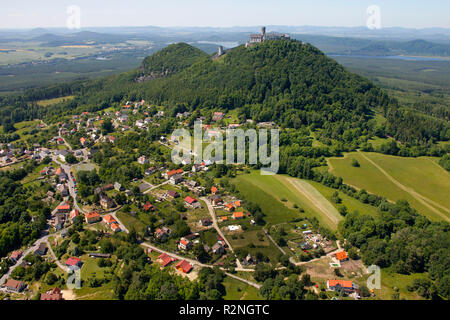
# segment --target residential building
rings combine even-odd
[[[212,223],[211,219],[207,218],[202,218],[204,219],[199,220],[200,225],[204,226],[208,226],[212,225]]]
[[[103,221],[109,226],[110,226],[115,223],[117,223],[117,221],[112,215],[108,214],[103,217]]]
[[[12,262],[17,262],[23,254],[23,252],[19,250],[15,250],[17,251],[13,251],[10,256],[10,260],[14,261]]]
[[[43,294],[41,294],[40,300],[64,300],[63,298],[62,291],[58,288],[54,288],[50,290]]]
[[[176,266],[176,269],[179,270],[179,271],[187,274],[188,273],[193,269],[193,267],[190,263],[185,260],[181,260]]]
[[[235,219],[243,219],[244,217],[244,213],[242,212],[234,212],[232,216],[234,220]]]
[[[183,173],[183,169],[179,168],[181,169],[176,169],[168,171],[169,172],[164,173],[164,178],[168,180],[172,176],[177,174],[181,174]]]
[[[115,205],[114,201],[106,195],[105,194],[101,194],[100,197],[100,204],[103,209],[106,210],[114,207]]]
[[[174,190],[169,190],[167,193],[168,196],[172,198],[176,198],[180,197],[180,194]]]
[[[184,180],[182,175],[180,174],[174,174],[176,175],[172,175],[169,179],[170,183],[174,185],[181,183]]]
[[[48,249],[46,244],[42,242],[39,246],[34,252],[35,255],[44,256],[47,252]]]
[[[122,189],[123,189],[121,184],[117,182],[115,182],[114,185],[114,189],[117,191],[122,191]]]
[[[4,285],[2,286],[5,288],[9,291],[18,293],[23,291],[26,287],[26,285],[24,282],[15,280],[13,279],[8,279]]]
[[[147,212],[150,211],[155,211],[155,207],[149,202],[146,202],[144,206],[143,205],[143,210]]]
[[[334,291],[338,291],[343,290],[346,294],[354,292],[357,288],[353,283],[352,281],[348,280],[328,280],[327,282],[327,286],[328,290]]]
[[[80,216],[80,212],[76,209],[73,209],[70,213],[70,220],[73,224],[74,223],[76,218],[79,216]]]
[[[86,223],[90,224],[98,222],[102,219],[98,212],[89,212],[91,213],[87,213],[85,216]]]
[[[149,161],[146,157],[145,155],[142,156],[137,159],[137,162],[142,165],[149,163]]]
[[[340,261],[341,262],[348,261],[349,259],[349,258],[346,252],[344,251],[342,251],[335,254],[336,259]]]
[[[226,204],[225,205],[225,210],[231,212],[235,209],[234,205],[232,203],[228,203]]]
[[[163,253],[157,258],[157,262],[161,264],[162,267],[166,267],[167,266],[174,261],[176,260],[174,259],[165,253]]]
[[[76,267],[75,266],[80,268],[82,266],[82,262],[79,258],[73,257],[69,257],[65,262],[66,266],[72,267]]]
[[[217,242],[212,248],[213,255],[214,254],[223,254],[225,253],[225,249],[223,245],[219,242]]]
[[[179,240],[178,247],[181,250],[189,250],[191,249],[193,245],[192,242],[187,239],[183,237]]]

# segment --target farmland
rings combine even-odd
[[[354,152],[346,154],[344,158],[330,158],[328,161],[331,173],[335,175],[343,178],[344,182],[360,189],[383,196],[390,200],[395,201],[402,199],[406,200],[417,210],[433,220],[449,220],[449,215],[450,201],[448,197],[448,191],[450,187],[450,183],[449,174],[442,168],[431,158],[426,157],[416,158],[406,158],[383,155],[374,153]],[[352,159],[356,159],[359,163],[361,167],[353,167],[351,164]]]

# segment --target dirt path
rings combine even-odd
[[[295,189],[308,199],[313,206],[318,210],[324,214],[326,218],[328,218],[333,224],[337,226],[340,220],[340,215],[336,208],[321,194],[310,185],[307,182],[292,178],[285,178],[285,180],[289,182]],[[279,179],[283,182],[279,177]]]
[[[450,210],[430,199],[418,193],[413,189],[405,186],[398,181],[372,160],[363,153],[358,151],[361,156],[370,163],[374,166],[393,183],[398,187],[411,195],[415,198],[425,206],[437,214],[445,220],[450,221],[449,217],[438,210],[434,207],[437,207],[450,214]]]

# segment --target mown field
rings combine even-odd
[[[236,186],[244,196],[247,199],[258,204],[266,215],[265,220],[272,224],[276,224],[288,222],[295,218],[306,217],[316,217],[321,224],[335,231],[339,222],[342,218],[339,214],[334,206],[315,187],[305,180],[295,179],[282,175],[266,176],[260,175],[259,171],[253,171],[252,173],[240,175],[235,178],[234,182]],[[327,194],[332,191],[326,190]],[[303,208],[304,212],[299,211]]]
[[[346,154],[344,158],[332,158],[328,159],[330,173],[343,178],[344,182],[353,186],[384,197],[390,200],[395,201],[402,199],[406,200],[417,210],[433,220],[450,220],[450,196],[450,174],[436,163],[435,159],[429,157],[411,158],[405,158],[374,153],[355,152]],[[355,159],[360,163],[360,167],[353,167],[350,162]]]

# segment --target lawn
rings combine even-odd
[[[347,154],[342,158],[332,158],[328,159],[330,170],[334,175],[342,177],[344,182],[360,189],[364,189],[370,192],[387,198],[393,201],[403,199],[408,201],[412,206],[432,220],[449,220],[450,199],[448,195],[450,191],[450,177],[449,173],[435,163],[432,158],[427,157],[413,158],[405,158],[374,153],[353,152]],[[361,167],[353,167],[351,164],[352,159],[356,159],[359,163]],[[383,169],[386,173],[392,177],[391,181],[379,168],[369,161],[370,160]]]
[[[414,279],[419,279],[426,278],[426,274],[416,274],[404,275],[393,272],[390,268],[385,269],[381,269],[381,289],[373,289],[376,296],[371,299],[382,300],[391,300],[396,288],[400,294],[400,299],[415,300],[424,300],[415,292],[410,292],[406,289],[407,285],[411,285]],[[368,274],[363,277],[354,281],[359,285],[366,285],[367,279],[370,275]]]
[[[230,277],[225,277],[223,284],[226,291],[226,295],[224,296],[224,300],[261,300],[263,299],[260,295],[257,289],[252,286]]]
[[[118,211],[116,215],[119,220],[123,223],[128,230],[132,230],[133,229],[141,233],[145,231],[146,225],[139,219],[133,216],[129,213],[126,213],[122,211]]]

